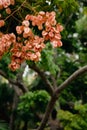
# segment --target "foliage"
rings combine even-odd
[[[52,48],[52,45],[49,44],[51,43],[46,43],[46,48],[42,51],[41,60],[37,63],[40,68],[49,73],[53,75],[55,75],[58,70],[58,66],[55,64],[54,56],[56,52],[57,51]]]
[[[76,22],[77,31],[82,34],[83,32],[84,34],[84,36],[87,30],[86,26],[87,28],[87,21],[86,23],[87,19],[87,16],[85,15],[83,16],[81,17],[83,18],[81,18],[77,21]]]
[[[9,129],[8,124],[3,121],[0,121],[0,130],[10,130],[10,127]]]
[[[44,90],[36,90],[38,91],[30,92],[29,92],[20,97],[20,103],[18,105],[18,111],[22,113],[19,114],[22,114],[23,118],[25,118],[25,120],[31,118],[32,118],[32,115],[34,118],[34,114],[37,112],[42,112],[42,114],[45,110],[45,109],[50,97],[48,93]]]
[[[11,110],[13,101],[14,94],[14,90],[11,88],[10,87],[7,83],[3,83],[5,79],[2,79],[1,77],[0,81],[1,79],[2,83],[0,83],[0,120],[6,120],[8,123],[9,119],[9,115],[11,114]]]
[[[12,72],[8,67],[8,64],[10,64],[10,55],[6,53],[3,57],[1,61],[0,62],[0,70],[4,71],[7,76],[7,77],[11,78],[10,77],[15,79],[15,77],[17,73],[17,72],[16,70],[13,74],[13,70]],[[3,65],[3,63],[4,63],[4,64]]]
[[[23,122],[27,121],[28,123],[29,128],[35,128],[39,123],[41,119],[43,114],[45,111],[45,109],[50,98],[49,94],[44,90],[36,90],[38,91],[31,92],[31,91],[27,93],[20,97],[20,101],[17,108],[17,114],[19,117],[17,122],[20,122],[20,126],[22,122],[20,121],[25,121]]]
[[[75,105],[74,109],[74,113],[72,113],[68,111],[60,110],[58,113],[58,117],[63,125],[64,126],[64,130],[84,130],[82,129],[86,130],[87,128],[87,122],[86,124],[87,120],[86,114],[87,112],[87,104],[83,104],[83,106],[80,102],[76,102]]]

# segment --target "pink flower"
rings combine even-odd
[[[38,27],[39,30],[42,30],[43,28],[42,24],[41,26],[40,24]]]
[[[28,27],[24,27],[24,33],[26,33],[26,34],[30,32],[30,28]]]
[[[16,43],[16,37],[14,33],[9,34],[10,36],[10,40],[12,43]]]
[[[23,31],[24,27],[22,26],[16,26],[16,30],[18,34],[21,34]]]
[[[39,14],[43,16],[45,15],[45,12],[44,11],[40,11]]]
[[[32,16],[28,14],[27,16],[26,14],[25,20],[31,20],[31,18]]]
[[[33,52],[30,56],[30,60],[34,61],[38,61],[39,60],[39,56],[38,58],[39,55],[37,55],[34,53]]]
[[[64,29],[62,25],[58,24],[57,23],[56,27],[59,32],[63,31],[63,29]]]
[[[11,5],[14,5],[15,3],[15,1],[13,0],[0,0],[0,9],[6,8]]]
[[[47,35],[48,34],[47,31],[43,30],[42,33],[42,35],[43,37]]]
[[[15,3],[15,1],[14,0],[10,0],[11,5],[14,5]]]
[[[0,0],[0,9],[3,9],[3,4],[2,0]]]
[[[9,63],[9,68],[13,71],[14,71],[20,68],[20,64],[15,63],[17,62],[12,61],[10,65]]]
[[[6,8],[11,4],[10,1],[11,0],[2,0],[3,2],[3,7]]]
[[[54,37],[54,33],[50,31],[49,33],[49,37],[52,37],[50,38]]]
[[[33,35],[32,30],[28,27],[24,27],[24,31],[23,36],[24,38],[31,37],[32,39]]]
[[[21,57],[22,54],[23,53],[18,51],[14,53],[13,56],[17,58]]]
[[[5,24],[4,20],[0,20],[0,27],[3,27]]]
[[[60,32],[59,34],[55,34],[54,38],[57,40],[60,40],[61,38]]]
[[[4,35],[2,34],[4,33],[0,32],[0,38]]]
[[[22,25],[23,25],[27,27],[29,26],[29,21],[28,20],[24,20],[22,23]]]
[[[51,43],[52,44],[54,48],[59,47],[63,46],[62,45],[62,42],[59,40],[55,40],[51,41]]]
[[[11,14],[11,9],[10,8],[6,8],[6,12],[7,14]]]

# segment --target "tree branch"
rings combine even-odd
[[[37,130],[44,130],[45,127],[51,113],[58,98],[60,93],[73,81],[79,76],[87,72],[87,65],[83,67],[74,72],[71,76],[62,83],[54,92],[53,96],[51,98],[51,100],[50,100],[46,109],[45,115],[44,116],[39,127],[38,126]]]
[[[5,21],[12,16],[18,11],[20,10],[26,1],[27,0],[24,0],[22,4],[14,11],[8,16],[3,20]]]
[[[56,89],[57,87],[57,83],[55,77],[52,75],[50,76],[53,84],[53,88]]]
[[[46,76],[43,71],[41,71],[34,63],[33,65],[29,65],[29,68],[33,69],[34,71],[38,73],[42,80],[44,81],[48,88],[51,95],[53,95],[53,92],[54,90],[51,84],[47,78],[46,77]]]
[[[51,98],[49,102],[44,116],[39,127],[38,126],[37,130],[44,130],[45,127],[51,113],[54,107],[55,103],[57,99],[57,96],[56,98],[55,93]]]
[[[22,83],[12,79],[7,77],[7,76],[1,69],[0,71],[0,75],[7,79],[9,82],[10,83],[14,85],[19,87],[22,91],[23,93],[28,92],[28,90],[26,86]]]
[[[56,89],[55,93],[58,94],[62,92],[60,91],[62,91],[73,81],[79,76],[87,72],[87,65],[81,68],[76,71],[68,78]]]

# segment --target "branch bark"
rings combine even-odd
[[[49,81],[46,77],[45,73],[38,68],[34,63],[33,65],[29,65],[29,68],[33,69],[34,71],[38,73],[41,78],[47,86],[49,90],[51,97],[53,95],[53,91],[54,91],[53,87]]]
[[[17,107],[18,101],[19,99],[17,94],[15,92],[14,94],[12,107],[12,112],[11,113],[9,126],[11,130],[14,130],[15,129],[14,125],[15,117],[15,111]]]
[[[74,72],[71,76],[64,81],[55,91],[49,102],[47,107],[46,110],[45,114],[42,120],[40,126],[36,129],[39,130],[44,130],[45,127],[51,113],[58,98],[60,93],[67,87],[68,87],[69,84],[73,81],[79,76],[80,76],[85,73],[87,72],[87,65],[83,67]]]
[[[0,71],[0,75],[7,79],[9,83],[14,84],[12,85],[19,86],[17,87],[21,89],[23,93],[28,92],[28,90],[26,86],[22,83],[12,79],[7,77],[8,76],[4,73],[6,72],[3,72],[1,69]]]
[[[56,101],[58,97],[55,96],[55,93],[51,98],[46,109],[45,115],[44,116],[42,120],[40,125],[37,130],[44,130],[45,127],[48,120],[53,109]]]
[[[55,90],[55,93],[58,94],[62,92],[67,86],[79,76],[87,72],[87,65],[85,66],[84,66],[76,71],[68,78]]]

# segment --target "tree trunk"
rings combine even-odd
[[[10,117],[10,121],[9,125],[11,130],[14,130],[15,129],[14,125],[15,117],[15,110],[17,106],[18,101],[18,97],[16,93],[15,92],[14,96],[12,108],[12,113]]]

